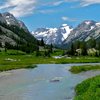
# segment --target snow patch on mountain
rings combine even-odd
[[[92,23],[90,21],[86,21],[86,22],[84,23],[88,25]]]
[[[96,26],[100,27],[100,22],[98,22],[97,24],[96,22]]]
[[[66,24],[62,24],[62,25],[61,29],[66,31],[67,32],[63,32],[62,36],[63,34],[63,38],[62,41],[67,38],[70,33],[70,32],[74,29],[70,28],[71,27]]]
[[[3,23],[4,23],[11,26],[12,25],[16,26],[23,29],[27,32],[29,32],[27,28],[23,22],[21,21],[20,21],[14,17],[11,13],[7,12],[3,13],[0,13],[0,22]]]
[[[45,43],[47,44],[51,44],[51,43],[55,45],[61,45],[62,43],[68,36],[73,29],[74,28],[72,28],[66,24],[62,24],[61,27],[57,28],[39,28],[35,31],[32,32],[32,33],[36,39],[37,38],[39,40],[41,40],[43,38]]]
[[[99,40],[100,36],[100,22],[98,22],[91,20],[88,20],[84,21],[71,31],[71,32],[68,36],[64,41],[63,44],[67,45],[68,46],[73,42],[78,40],[81,41],[87,41],[92,37],[97,40]]]

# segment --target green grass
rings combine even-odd
[[[17,50],[7,50],[7,54],[10,55],[25,55],[27,53]],[[3,51],[3,53],[4,53],[4,52]]]
[[[82,65],[80,66],[72,66],[70,70],[71,72],[75,74],[86,71],[93,70],[100,70],[100,65]]]
[[[86,80],[76,86],[75,91],[76,91],[76,95],[74,99],[75,100],[100,100],[100,75],[95,77],[94,77]]]
[[[36,57],[34,53],[32,54],[30,54],[28,55],[23,52],[14,50],[7,50],[7,53],[3,52],[0,52],[0,71],[9,70],[14,69],[23,68],[27,66],[30,66],[34,64],[34,65],[39,64],[60,64],[75,63],[87,63],[91,62],[95,63],[100,62],[100,58],[98,57],[91,57],[93,58],[89,57],[77,57],[65,58],[57,59],[50,57],[44,57],[42,56]],[[9,60],[10,59],[12,60]]]
[[[53,51],[52,56],[56,56],[61,55],[63,54],[63,50],[61,50],[57,49],[59,50],[54,50],[54,53]]]
[[[90,78],[77,85],[75,89],[76,95],[74,99],[75,100],[100,100],[100,75],[92,78]],[[95,70],[100,70],[100,65],[83,65],[81,66],[72,66],[70,70],[72,73],[76,74],[84,71]]]
[[[0,70],[1,72],[4,71],[12,70],[17,69],[27,69],[36,68],[38,66],[34,65],[29,65],[31,66],[27,65],[22,65],[24,66],[20,65],[22,66],[18,65],[2,65],[1,67],[0,65]]]

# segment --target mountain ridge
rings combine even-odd
[[[57,46],[62,47],[69,47],[71,43],[77,41],[77,40],[82,41],[87,41],[92,37],[97,40],[99,40],[100,38],[100,33],[99,35],[100,31],[100,22],[97,22],[93,20],[86,20],[82,22],[80,24],[74,28],[72,28],[66,24],[62,24],[59,28],[39,28],[35,31],[32,32],[33,36],[39,40],[43,38],[46,44],[50,44],[51,43]],[[53,32],[49,31],[52,30],[53,30]],[[58,41],[55,41],[56,39]],[[54,41],[56,42],[51,42]],[[54,38],[55,40],[53,40]],[[55,36],[56,35],[58,36]]]
[[[100,22],[98,22],[91,20],[86,20],[84,21],[75,28],[73,30],[69,35],[64,41],[63,44],[70,46],[68,45],[71,44],[73,42],[78,41],[76,40],[82,41],[86,41],[86,42],[92,37],[97,40],[97,35],[99,39],[100,37]]]
[[[72,28],[66,24],[62,24],[59,28],[41,28],[35,29],[37,30],[32,32],[32,33],[35,38],[39,40],[44,39],[44,42],[47,44],[51,44],[52,43],[54,45],[61,45],[62,43],[62,41],[64,41],[73,29],[74,28]]]
[[[7,12],[8,13],[0,13],[0,48],[6,48],[4,47],[11,49],[19,49],[26,52],[26,51],[29,52],[31,51],[29,50],[34,51],[32,50],[37,49],[37,41],[34,37],[29,31],[25,24],[21,21],[17,19],[11,14]]]
[[[27,32],[29,32],[28,28],[27,28],[23,22],[17,19],[13,16],[14,15],[8,12],[4,12],[6,13],[0,13],[0,22],[4,23],[8,25],[12,25],[17,26],[23,29]]]

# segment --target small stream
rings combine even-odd
[[[77,84],[90,77],[92,77],[96,75],[100,75],[100,71],[93,71],[83,72],[79,74],[73,74],[69,72],[70,67],[74,65],[81,65],[79,64],[39,64],[37,68],[33,69],[26,69],[14,70],[0,73],[0,100],[72,100],[75,94],[74,89]],[[52,81],[55,79],[59,79],[59,81]]]

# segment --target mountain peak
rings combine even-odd
[[[27,28],[23,22],[15,18],[14,15],[8,12],[4,12],[6,13],[0,13],[0,22],[3,23],[4,23],[11,26],[12,25],[16,26],[23,29],[27,32],[29,32]]]
[[[64,39],[65,40],[66,39],[72,30],[72,28],[66,24],[62,24],[61,27],[57,28],[39,28],[35,31],[31,33],[35,36],[33,37],[38,38],[36,39],[41,40],[43,38],[46,44],[51,44],[52,43],[54,45],[61,45]]]
[[[1,13],[3,14],[1,15],[7,19],[17,19],[13,16],[14,15],[8,12],[4,12],[6,13]]]
[[[75,28],[74,31],[78,31],[76,30],[83,32],[89,31],[94,28],[95,28],[97,22],[92,20],[86,20],[84,21]]]
[[[1,14],[8,16],[12,16],[14,15],[8,12],[5,12]]]
[[[3,13],[2,15],[5,19],[8,25],[13,25],[18,26],[19,25],[17,20],[11,13],[7,12]]]
[[[95,25],[96,23],[96,21],[92,20],[86,20],[82,22],[82,24],[91,25]]]
[[[78,40],[81,41],[85,41],[89,40],[91,36],[96,39],[98,39],[98,37],[100,37],[99,33],[100,31],[100,22],[98,22],[91,20],[86,20],[84,21],[80,24],[74,29],[73,30],[69,35],[67,39],[66,37],[65,43],[68,44],[72,43],[73,42]]]

